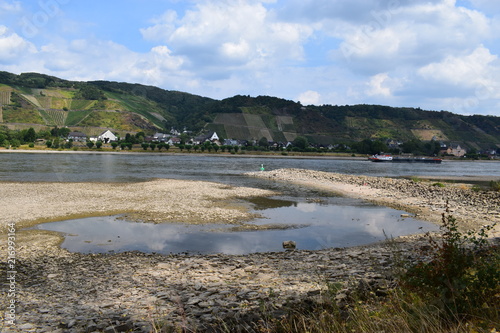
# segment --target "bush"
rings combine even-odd
[[[448,321],[452,318],[462,320],[481,318],[485,321],[493,321],[498,320],[498,310],[500,306],[500,252],[498,246],[490,245],[487,240],[487,231],[491,230],[493,226],[482,227],[477,233],[472,232],[462,233],[458,230],[456,219],[450,215],[444,213],[442,219],[443,240],[437,241],[429,235],[429,253],[427,253],[429,260],[418,262],[410,267],[402,278],[403,287],[416,293],[430,302],[443,314],[443,318]]]
[[[490,181],[490,186],[491,190],[496,191],[500,191],[500,181]]]

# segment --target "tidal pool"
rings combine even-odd
[[[292,240],[297,243],[297,249],[315,250],[333,247],[346,247],[373,243],[391,237],[419,233],[438,229],[437,225],[411,218],[401,218],[405,212],[366,203],[358,200],[339,197],[333,197],[318,201],[297,200],[297,198],[262,198],[251,200],[252,209],[263,217],[242,225],[214,224],[197,225],[178,223],[168,223],[156,224],[127,221],[123,216],[94,217],[40,224],[30,229],[49,230],[59,232],[64,236],[62,247],[72,252],[89,253],[100,253],[134,251],[164,253],[196,253],[207,254],[214,253],[237,254],[283,251],[282,241]]]

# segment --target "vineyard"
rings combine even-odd
[[[60,127],[65,126],[68,112],[59,110],[48,109],[50,110],[39,110],[40,113],[47,123],[47,125],[62,126]]]
[[[71,111],[67,112],[67,116],[65,125],[68,126],[78,126],[79,123],[93,112],[92,110],[86,110],[82,111]]]
[[[94,100],[71,100],[70,106],[69,109],[72,110],[87,110],[93,107],[96,103],[96,101]]]
[[[11,91],[0,91],[0,104],[3,105],[7,105],[11,103]]]

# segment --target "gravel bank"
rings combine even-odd
[[[299,169],[281,169],[271,171],[250,173],[249,176],[265,178],[278,181],[289,182],[309,187],[314,187],[344,195],[373,202],[377,204],[403,210],[417,214],[420,219],[432,222],[439,223],[443,212],[448,208],[450,212],[458,221],[462,229],[466,230],[494,223],[499,223],[493,236],[500,237],[500,192],[473,191],[467,184],[453,183],[449,184],[443,183],[445,187],[433,186],[434,182],[422,181],[416,182],[412,180],[365,176],[358,176]]]
[[[130,217],[150,222],[166,222],[207,223],[218,222],[235,223],[253,218],[243,206],[234,205],[234,199],[257,196],[272,196],[273,192],[254,188],[234,187],[218,183],[168,179],[162,179],[139,183],[60,183],[0,182],[0,201],[2,208],[2,213],[0,217],[0,232],[5,232],[6,223],[16,222],[18,228],[26,227],[41,222],[61,220],[77,217],[111,215],[121,213],[127,213]]]

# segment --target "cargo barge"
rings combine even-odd
[[[380,155],[376,154],[368,158],[370,161],[375,162],[381,162],[404,163],[429,163],[440,164],[443,160],[439,158],[416,157],[394,157],[391,155]]]

